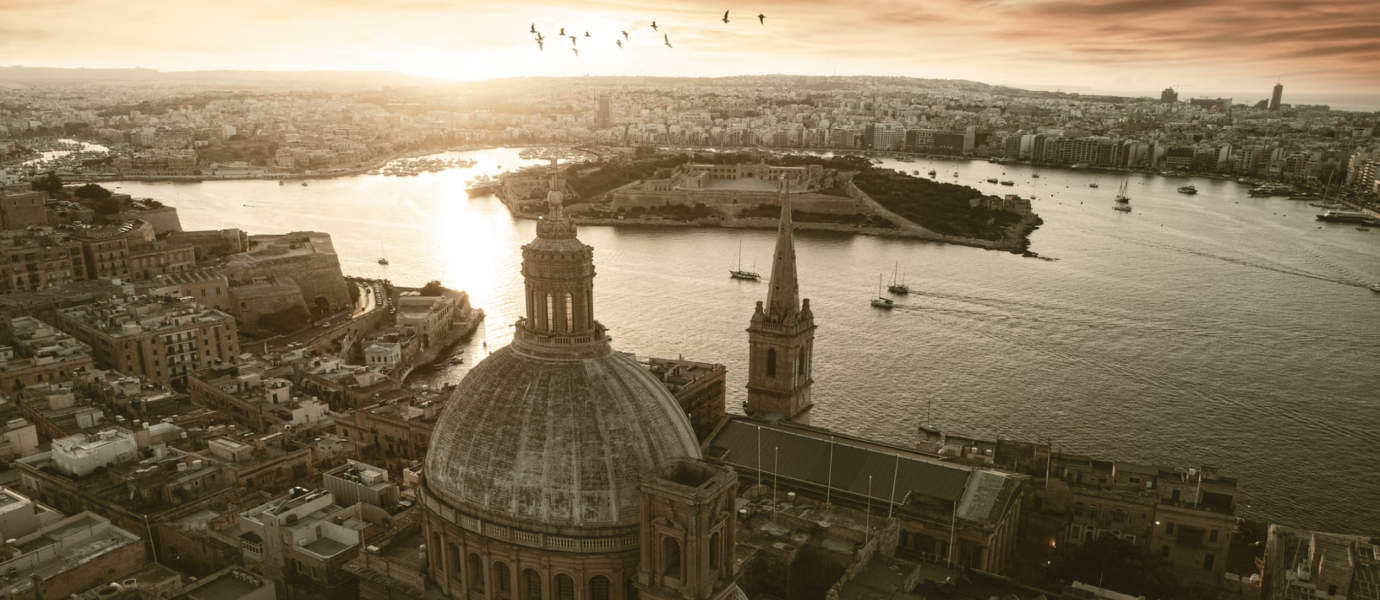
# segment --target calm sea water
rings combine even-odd
[[[977,436],[1051,440],[1064,451],[1174,466],[1210,465],[1239,478],[1244,513],[1300,525],[1341,530],[1380,530],[1375,504],[1380,488],[1380,385],[1375,376],[1380,353],[1380,297],[1364,287],[1380,279],[1380,232],[1317,223],[1304,202],[1246,197],[1246,187],[1232,182],[1134,175],[1128,178],[1134,213],[1114,213],[1112,199],[1123,175],[1044,169],[979,162],[928,160],[889,164],[997,193],[1031,195],[1046,224],[1032,235],[1032,249],[1056,262],[926,242],[804,232],[796,235],[802,291],[818,319],[814,423],[907,445],[928,411],[939,428]],[[507,343],[520,305],[519,246],[534,237],[533,222],[514,220],[495,197],[467,199],[463,183],[472,176],[525,165],[514,148],[464,153],[480,162],[473,168],[404,178],[367,175],[309,182],[227,181],[192,184],[114,183],[135,196],[151,196],[177,206],[186,229],[236,227],[258,234],[310,229],[331,233],[345,273],[417,285],[434,278],[467,290],[490,318],[465,353],[466,364],[419,375],[433,384],[456,380],[488,349]],[[712,229],[583,227],[580,237],[596,249],[596,312],[622,351],[727,363],[731,411],[745,400],[746,328],[755,301],[765,297],[766,284],[730,280],[727,273],[741,241],[745,263],[767,273],[774,232]],[[887,313],[869,307],[879,276],[897,264],[914,291]],[[1191,180],[1201,191],[1194,197],[1175,192]],[[1016,180],[1013,188],[983,182],[988,177]]]

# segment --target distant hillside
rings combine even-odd
[[[235,70],[185,71],[161,71],[143,68],[109,69],[86,69],[12,66],[0,68],[0,83],[41,84],[68,83],[178,83],[249,87],[270,86],[274,87],[337,86],[363,87],[424,85],[436,82],[436,80],[394,72],[344,71],[257,71]]]

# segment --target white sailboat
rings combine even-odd
[[[898,295],[907,295],[910,291],[909,287],[904,282],[904,275],[901,281],[897,281],[897,269],[899,265],[899,261],[894,265],[893,272],[893,277],[891,282],[887,288],[889,292]]]
[[[754,271],[747,271],[742,269],[741,262],[741,255],[742,245],[740,240],[737,261],[737,267],[729,270],[731,278],[736,279],[755,281],[760,280],[760,274]]]
[[[882,296],[882,274],[879,274],[878,287],[878,296],[871,301],[871,306],[877,308],[889,310],[893,308],[894,302],[892,299]]]

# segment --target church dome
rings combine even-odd
[[[427,491],[460,511],[541,530],[635,525],[639,518],[639,483],[642,476],[676,457],[699,457],[697,440],[677,402],[660,382],[631,356],[607,349],[592,356],[558,357],[527,352],[519,345],[507,346],[482,361],[461,382],[436,422],[426,464]]]
[[[582,534],[573,530],[636,528],[640,517],[639,485],[644,475],[679,457],[700,457],[697,439],[678,402],[661,382],[631,356],[613,351],[603,326],[594,319],[593,249],[576,239],[576,226],[561,214],[563,183],[558,174],[552,178],[550,215],[537,223],[537,238],[523,247],[524,315],[515,325],[513,342],[481,361],[461,381],[436,420],[425,464],[425,492],[462,516],[524,530],[560,534]]]

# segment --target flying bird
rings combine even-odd
[[[564,32],[564,27],[561,27],[558,35],[563,37],[563,36],[567,35]]]
[[[759,19],[759,23],[764,25],[765,15],[759,13],[758,17]]]
[[[568,36],[572,43],[572,47],[576,46],[576,43],[578,38],[575,36]]]
[[[729,10],[726,10],[722,19],[723,23],[727,24],[728,23],[730,22],[729,17]]]
[[[664,34],[664,45],[668,47],[669,48],[673,48],[672,44],[669,42],[669,38],[668,34]]]
[[[542,40],[541,39],[537,39],[536,41],[538,45],[539,49],[539,52],[544,51],[544,44]]]
[[[616,40],[616,42],[617,46],[621,49],[623,47],[622,40]]]
[[[629,33],[624,30],[620,32],[623,36],[625,41],[629,39]]]
[[[576,58],[578,58],[579,55],[578,48],[572,48],[572,52],[573,52]]]
[[[530,33],[534,33],[533,34],[537,33],[537,30],[535,29],[535,25],[533,22],[530,27]]]
[[[658,28],[657,23],[653,20],[651,23],[651,26],[655,32],[656,30],[657,32]]]
[[[540,42],[540,41],[544,41],[544,38],[540,32],[536,32],[536,40]]]
[[[587,30],[583,36],[587,38],[592,36],[590,34]]]

